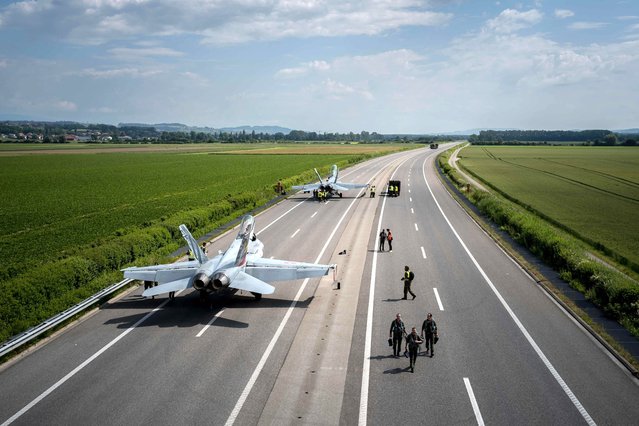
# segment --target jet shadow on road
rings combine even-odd
[[[256,301],[253,296],[245,296],[239,295],[210,297],[205,301],[201,300],[196,291],[181,297],[177,297],[165,305],[160,312],[142,323],[137,327],[175,327],[186,328],[206,324],[211,320],[211,316],[223,309],[268,308],[289,308],[293,301],[286,299],[280,299],[263,297],[260,301]],[[115,302],[104,305],[101,309],[144,309],[148,311],[107,320],[104,324],[119,324],[118,328],[126,329],[130,327],[167,299],[163,297],[154,299],[144,298],[138,295],[133,295]],[[213,327],[247,328],[250,324],[221,317],[214,322]],[[305,300],[297,302],[296,307],[305,308],[309,305],[313,298],[313,295]]]

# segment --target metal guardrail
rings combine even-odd
[[[0,345],[0,357],[5,355],[50,329],[58,325],[94,304],[102,298],[116,291],[134,281],[127,278],[104,289],[70,308],[48,319],[42,323],[36,326],[31,328],[26,331],[15,336]]]

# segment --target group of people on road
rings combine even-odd
[[[400,357],[401,348],[403,340],[405,340],[405,349],[404,353],[410,360],[409,368],[413,374],[415,365],[421,344],[426,343],[425,348],[425,355],[430,354],[431,359],[434,355],[434,345],[438,339],[437,325],[430,312],[423,322],[420,335],[415,327],[411,327],[411,333],[407,333],[405,326],[401,318],[401,314],[397,313],[396,317],[391,324],[389,334],[389,343],[393,348],[393,355],[396,359]]]
[[[379,234],[379,251],[383,252],[385,248],[385,244],[388,243],[389,248],[389,252],[392,252],[392,248],[393,236],[390,229],[384,229],[382,228],[381,232]]]
[[[397,197],[399,194],[399,187],[398,185],[394,185],[389,183],[388,188],[387,194],[392,197]]]
[[[321,189],[317,189],[313,190],[313,197],[320,201],[325,201],[329,198],[330,194],[329,191],[328,191]]]

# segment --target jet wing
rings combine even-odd
[[[333,184],[333,187],[342,190],[354,189],[367,187],[369,185],[368,184],[348,183],[340,182],[335,183],[337,184]]]
[[[244,272],[258,279],[266,282],[279,281],[296,280],[305,278],[320,277],[328,274],[329,269],[335,269],[336,265],[328,265],[271,259],[258,258],[260,259],[253,259],[247,264]]]
[[[142,296],[146,297],[153,296],[165,293],[183,290],[192,286],[191,281],[191,277],[174,281],[168,282],[164,284],[149,288],[142,293]]]
[[[317,189],[322,185],[318,184],[309,184],[307,185],[303,185],[293,186],[292,189],[297,190],[311,191]]]
[[[199,261],[189,261],[176,263],[141,267],[131,267],[123,269],[124,277],[134,279],[145,281],[154,281],[159,283],[163,283],[193,276],[200,266]]]
[[[239,272],[239,274],[233,279],[229,285],[229,287],[247,291],[255,293],[266,294],[272,294],[274,291],[274,287],[264,282],[259,279],[248,274],[244,272]]]

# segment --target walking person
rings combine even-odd
[[[401,345],[403,337],[406,333],[404,324],[399,313],[396,314],[396,319],[392,321],[390,328],[389,334],[389,338],[392,338],[393,352],[393,357],[400,357]]]
[[[412,296],[413,301],[416,297],[416,294],[413,293],[411,289],[411,285],[414,278],[414,273],[410,270],[409,266],[405,266],[404,271],[404,276],[400,279],[405,282],[404,283],[404,296],[401,300],[407,300],[407,295],[409,292]]]
[[[416,361],[419,345],[424,342],[417,333],[416,327],[412,327],[411,333],[407,335],[406,340],[406,350],[408,351],[410,360],[410,365],[411,373],[413,373]]]
[[[437,326],[435,321],[432,317],[432,313],[428,313],[426,319],[423,323],[421,333],[426,343],[425,348],[427,354],[430,349],[430,357],[434,357],[434,337],[438,336],[437,330]]]
[[[384,251],[385,243],[387,240],[387,235],[384,229],[382,229],[379,235],[379,251],[383,252]]]
[[[389,247],[389,252],[392,252],[392,245],[393,237],[390,229],[387,229],[387,239]]]

